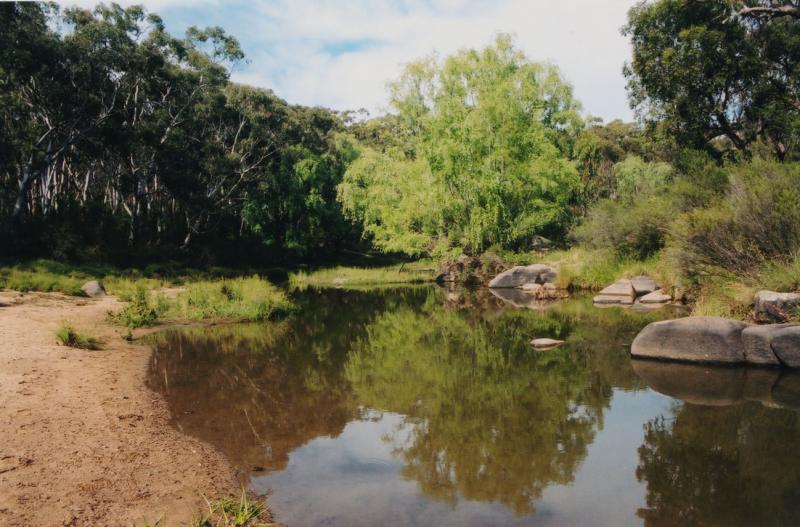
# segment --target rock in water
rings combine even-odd
[[[527,266],[516,266],[499,274],[489,282],[488,288],[518,288],[529,283],[537,283],[542,284],[552,282],[556,279],[557,273],[549,266],[542,264],[535,264]]]
[[[672,297],[668,294],[665,293],[663,289],[658,289],[654,291],[644,295],[639,301],[643,304],[657,304],[666,303],[672,300]]]
[[[538,339],[533,339],[530,343],[534,348],[539,349],[547,349],[554,348],[563,344],[566,341],[548,338],[536,338]]]
[[[744,349],[741,336],[743,330],[749,326],[745,323],[717,317],[688,317],[651,323],[636,336],[631,347],[631,354],[636,357],[710,363],[741,363],[745,361]]]
[[[105,296],[106,292],[103,285],[100,281],[93,280],[85,283],[80,289],[89,297],[96,297]]]
[[[793,368],[800,368],[800,325],[793,325],[775,331],[772,337],[771,346],[773,351],[780,361],[787,366]]]
[[[622,279],[600,291],[599,295],[595,296],[593,300],[595,304],[623,304],[628,305],[633,304],[636,296],[635,291],[630,280]]]
[[[756,317],[764,320],[769,320],[782,321],[786,320],[800,309],[800,293],[782,293],[763,290],[756,293],[754,297],[754,305]]]
[[[638,276],[631,279],[631,283],[634,289],[636,296],[641,296],[646,295],[652,293],[658,289],[658,286],[654,280],[646,276]]]
[[[779,366],[780,362],[777,357],[772,348],[772,341],[775,334],[781,329],[794,326],[793,324],[773,324],[771,325],[757,325],[751,326],[743,330],[742,335],[742,342],[744,347],[745,361],[749,363],[774,366]]]

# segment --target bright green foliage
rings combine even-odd
[[[339,194],[348,213],[362,222],[381,249],[417,254],[429,252],[446,241],[473,253],[494,244],[512,248],[526,247],[535,235],[559,236],[569,222],[568,207],[581,186],[576,169],[566,158],[582,125],[570,86],[561,78],[556,67],[531,62],[514,47],[510,38],[501,34],[493,45],[480,50],[463,50],[439,63],[431,57],[408,65],[403,75],[392,86],[392,105],[399,115],[400,124],[416,146],[401,152],[391,147],[381,154],[368,152],[347,171]],[[373,193],[369,188],[373,182],[379,186]],[[390,197],[382,197],[390,189]]]
[[[740,10],[747,5],[762,4],[766,2],[734,0],[659,0],[637,4],[631,11],[625,33],[631,37],[634,58],[626,70],[632,102],[646,117],[655,121],[663,120],[682,143],[691,147],[704,148],[714,139],[720,147],[746,151],[756,142],[766,143],[779,158],[788,159],[800,154],[800,17],[796,16],[766,16]],[[791,6],[797,2],[779,2]]]
[[[664,191],[673,178],[674,170],[669,164],[661,162],[646,163],[639,156],[630,156],[613,166],[613,172],[617,188],[616,194],[623,203],[630,205],[637,201],[654,196]]]
[[[109,315],[111,320],[132,329],[154,325],[159,317],[159,307],[163,308],[163,298],[161,302],[153,302],[149,290],[142,284],[137,284],[129,298],[122,298],[130,303],[120,311]]]
[[[257,276],[246,278],[194,282],[186,285],[186,291],[179,293],[175,300],[167,302],[163,317],[167,319],[185,320],[190,319],[214,319],[234,321],[262,321],[275,319],[284,316],[293,310],[293,305],[282,291],[265,280]]]
[[[386,252],[400,252],[413,256],[421,255],[429,251],[441,228],[442,208],[448,199],[442,187],[436,183],[425,160],[403,160],[366,148],[348,168],[345,179],[339,187],[339,197],[349,216],[363,223],[364,234],[368,236],[376,247]]]

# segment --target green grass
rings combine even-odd
[[[59,292],[70,295],[79,296],[85,296],[80,287],[90,278],[79,272],[64,273],[51,270],[47,265],[42,265],[40,261],[35,261],[28,264],[4,267],[0,268],[0,289],[10,289],[22,292],[38,291],[43,292]]]
[[[166,322],[210,320],[238,322],[253,322],[279,319],[294,311],[295,307],[283,291],[261,277],[255,275],[250,277],[187,282],[174,298],[168,298],[158,290],[149,290],[147,280],[133,285],[133,291],[129,297],[129,304],[118,312],[110,315],[113,321],[130,328],[135,328],[154,325],[158,321]]]
[[[677,277],[672,270],[666,258],[659,254],[645,260],[639,260],[632,258],[622,258],[609,250],[595,250],[576,247],[568,250],[544,253],[538,261],[552,265],[558,268],[557,285],[562,288],[577,290],[600,290],[621,278],[629,278],[640,275],[646,275],[651,277],[666,288],[672,287],[677,281]]]
[[[294,310],[294,306],[283,291],[261,277],[255,275],[251,277],[193,282],[185,284],[186,290],[178,294],[174,300],[164,300],[165,307],[163,315],[167,319],[188,320],[216,319],[242,322],[272,320],[286,315]]]
[[[303,289],[309,287],[331,287],[354,288],[372,286],[431,282],[435,279],[437,267],[436,263],[431,260],[422,260],[415,262],[391,266],[370,268],[348,267],[336,267],[319,269],[309,273],[303,271],[290,274],[289,279],[290,289]]]
[[[194,519],[191,523],[192,527],[265,527],[278,525],[269,521],[269,516],[265,503],[250,500],[243,489],[240,499],[222,498],[212,502],[206,500],[208,510],[206,514]]]
[[[98,350],[102,349],[102,345],[100,341],[93,337],[81,334],[74,329],[70,324],[63,322],[56,331],[55,336],[57,342],[61,345],[74,348],[90,350]]]

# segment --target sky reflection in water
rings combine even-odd
[[[245,476],[254,491],[271,491],[270,504],[280,520],[293,525],[785,525],[800,517],[800,461],[795,453],[800,435],[799,415],[791,409],[800,398],[799,377],[771,371],[749,374],[743,370],[681,369],[673,365],[631,363],[626,346],[642,326],[670,312],[636,313],[619,309],[595,310],[586,299],[575,299],[545,310],[517,309],[486,293],[445,292],[431,286],[377,291],[309,291],[297,296],[304,308],[300,318],[282,323],[174,330],[155,335],[149,383],[169,400],[177,427],[218,447]],[[526,344],[533,337],[567,338],[568,346],[538,353]]]

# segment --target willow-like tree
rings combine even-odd
[[[537,235],[561,236],[569,222],[569,207],[581,186],[577,171],[567,158],[583,125],[571,88],[554,66],[532,62],[514,46],[511,37],[500,34],[493,44],[481,50],[463,50],[441,61],[432,56],[409,64],[400,78],[391,85],[391,103],[398,116],[397,126],[413,145],[391,146],[381,151],[367,151],[350,167],[340,188],[340,197],[349,215],[363,222],[365,231],[381,249],[417,254],[457,246],[468,252],[478,252],[492,245],[523,250]]]

